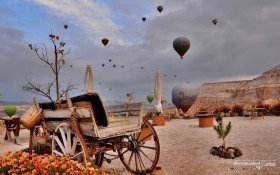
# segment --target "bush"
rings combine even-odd
[[[0,157],[0,174],[31,175],[39,174],[46,175],[60,175],[64,174],[69,175],[105,175],[108,174],[92,167],[89,161],[86,168],[82,164],[70,159],[70,156],[60,157],[56,157],[45,154],[46,155],[40,155],[25,153],[19,151],[13,154],[10,152],[6,153],[4,157]]]
[[[267,110],[271,107],[267,104],[265,104],[260,101],[259,101],[256,106],[258,108],[265,108]]]
[[[231,109],[227,106],[219,106],[221,107],[217,107],[214,112],[214,113],[218,114],[216,113],[223,113],[221,112],[225,113],[228,113],[230,110]]]
[[[278,116],[280,115],[280,102],[277,102],[277,103],[273,105],[270,109],[271,113]]]
[[[234,105],[232,108],[232,112],[234,113],[238,113],[238,115],[243,115],[244,108],[242,107],[244,106],[238,105]]]

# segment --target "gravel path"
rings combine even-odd
[[[216,156],[212,156],[209,152],[209,149],[214,146],[220,146],[222,142],[217,136],[213,128],[198,128],[198,119],[182,120],[177,119],[166,123],[166,126],[160,127],[156,127],[160,140],[161,148],[161,153],[158,165],[163,168],[165,175],[202,174],[272,174],[279,174],[280,170],[280,117],[275,117],[255,118],[251,121],[250,118],[238,117],[224,118],[225,123],[231,121],[233,126],[232,131],[229,135],[226,141],[227,146],[238,146],[243,152],[243,156],[235,159],[223,159]],[[27,146],[28,138],[28,133],[25,129],[20,135],[23,146],[16,146],[6,142],[2,138],[4,137],[3,132],[0,136],[0,155],[2,155],[9,150],[16,150]],[[258,160],[271,160],[275,161],[276,166],[262,166],[259,170],[256,166],[234,165],[234,162],[241,160]],[[116,172],[123,175],[129,174],[119,160],[116,160],[109,164],[105,162],[103,169]]]

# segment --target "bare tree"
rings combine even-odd
[[[61,98],[65,93],[70,91],[74,89],[76,89],[76,85],[72,84],[72,82],[69,82],[65,90],[60,91],[59,82],[59,74],[61,70],[62,66],[63,68],[65,64],[65,56],[70,53],[70,48],[66,51],[64,50],[65,44],[65,42],[61,41],[60,42],[60,37],[51,33],[49,36],[53,46],[53,52],[54,58],[50,59],[49,58],[47,46],[43,42],[43,46],[41,49],[34,44],[30,44],[28,45],[30,49],[34,52],[39,60],[40,60],[48,66],[51,70],[54,76],[54,80],[52,82],[45,84],[33,82],[31,79],[26,78],[26,84],[21,88],[25,91],[30,92],[34,94],[43,96],[49,99],[49,100],[54,101],[51,95],[51,90],[55,88],[56,98],[57,100]],[[66,24],[63,28],[67,29]]]

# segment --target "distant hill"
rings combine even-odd
[[[0,106],[11,105],[18,105],[16,106],[21,105],[31,105],[34,103],[24,102],[23,101],[17,102],[12,102],[4,101],[0,101]]]

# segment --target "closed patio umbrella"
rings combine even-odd
[[[157,69],[156,76],[154,89],[154,93],[156,102],[155,108],[156,112],[161,114],[163,113],[162,108],[161,100],[162,94],[162,85],[160,71],[158,70]]]
[[[86,69],[85,75],[84,86],[84,93],[93,93],[93,75],[92,70],[90,65],[88,65]]]

